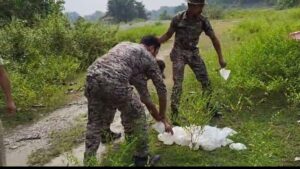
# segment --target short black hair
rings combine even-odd
[[[154,46],[156,50],[157,49],[160,48],[161,45],[158,38],[152,35],[146,35],[148,36],[144,36],[141,40],[141,44],[143,44],[147,46]]]

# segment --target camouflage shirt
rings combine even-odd
[[[203,31],[209,36],[214,33],[214,32],[210,23],[208,19],[200,14],[197,18],[188,18],[187,15],[187,11],[183,11],[183,12],[178,13],[172,20],[170,28],[176,33],[175,38],[175,42],[174,46],[175,48],[179,48],[185,50],[193,50],[198,49],[197,47],[199,42],[199,38],[201,34]]]
[[[148,78],[144,75],[141,74],[136,76],[131,79],[130,80],[130,84],[134,86],[138,92],[140,96],[141,99],[144,100],[149,101],[147,102],[151,101],[151,97],[149,93],[149,91],[147,85],[147,81],[150,79]]]
[[[144,84],[148,82],[144,78],[148,78],[152,80],[155,86],[160,97],[165,97],[167,92],[159,67],[155,59],[147,50],[143,45],[134,43],[126,42],[122,42],[113,48],[105,55],[96,60],[93,64],[89,67],[87,76],[94,77],[101,77],[105,76],[109,80],[117,84],[127,84],[136,84],[144,86]],[[148,97],[149,92],[143,89],[136,87],[141,96],[144,91]],[[133,80],[136,83],[132,83],[132,78],[141,79],[143,80]],[[135,78],[139,76],[141,78]],[[147,83],[145,86],[147,87]]]

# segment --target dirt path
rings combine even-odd
[[[7,166],[27,166],[27,158],[31,153],[33,151],[38,149],[47,147],[49,144],[50,134],[55,131],[61,131],[71,126],[74,122],[76,118],[83,114],[87,112],[86,100],[82,97],[81,99],[53,112],[38,122],[32,125],[28,126],[20,126],[14,131],[6,135],[4,142],[6,146]]]
[[[83,166],[83,164],[82,162],[84,157],[85,145],[83,142],[81,145],[73,149],[72,152],[65,153],[54,159],[49,163],[43,166]],[[123,136],[121,140],[118,141],[122,141],[124,138],[124,129],[122,125],[121,124],[120,112],[117,112],[115,116],[114,122],[111,125],[111,130],[116,133],[122,133]],[[106,152],[106,147],[105,145],[101,143],[97,152],[97,157],[100,161],[102,159],[102,155]]]
[[[75,119],[87,113],[87,100],[83,97],[76,101],[66,106],[51,113],[46,117],[42,119],[36,123],[28,126],[18,126],[15,130],[11,132],[6,134],[4,141],[6,147],[7,165],[10,166],[28,166],[27,161],[30,154],[34,151],[41,148],[45,148],[49,146],[50,136],[51,132],[57,132],[65,130],[71,127],[75,123]],[[68,157],[71,153],[66,154],[62,154],[61,156],[54,159],[49,163],[44,166],[75,166],[82,165],[83,154],[84,150],[84,143],[76,148],[71,152],[72,156],[75,157],[78,162],[70,162],[70,158],[69,160]],[[159,58],[165,60],[166,64],[166,68],[165,73],[166,77],[165,82],[169,90],[172,83],[171,69],[169,57],[167,57],[169,54],[171,49],[172,41],[163,46],[159,54]],[[111,126],[112,131],[117,132],[123,132],[123,128],[121,124],[120,113],[117,113],[114,122]],[[98,153],[98,158],[101,159],[101,155],[106,151],[105,145],[100,145]],[[152,88],[153,90],[153,86],[151,83]]]

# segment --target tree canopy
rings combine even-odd
[[[43,18],[53,12],[61,12],[63,9],[64,0],[56,0],[58,1],[52,0],[0,0],[0,25],[2,26],[6,24],[11,22],[13,18],[24,20],[27,24],[31,25],[36,22],[37,17],[41,17]]]
[[[147,19],[147,16],[144,4],[142,2],[138,2],[135,0],[109,0],[108,3],[108,8],[106,16],[111,17],[112,17],[118,22],[122,22],[122,21],[126,22],[131,21],[138,18],[145,19]]]

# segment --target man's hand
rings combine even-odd
[[[221,59],[220,58],[219,63],[221,67],[222,68],[226,68],[227,64],[224,60],[225,59]]]
[[[173,135],[174,135],[173,128],[172,130],[173,126],[165,119],[161,122],[163,122],[165,126],[165,132],[170,133]]]
[[[7,110],[8,116],[15,116],[16,112],[16,106],[14,102],[13,101],[9,101],[8,103],[7,101]]]

